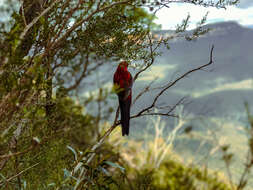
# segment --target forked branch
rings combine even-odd
[[[178,105],[182,103],[184,99],[185,98],[180,99],[177,103],[166,112],[164,113],[154,113],[148,112],[153,108],[155,108],[156,103],[161,95],[171,87],[173,86],[179,81],[186,77],[190,74],[196,71],[201,70],[206,67],[212,64],[213,62],[213,51],[214,47],[213,44],[210,53],[210,59],[208,63],[200,66],[200,67],[193,69],[185,73],[176,79],[172,82],[168,83],[155,97],[151,105],[143,109],[138,113],[137,114],[130,117],[130,119],[137,118],[146,115],[155,115],[171,117],[178,117],[172,113],[176,107]],[[89,164],[93,159],[95,155],[95,150],[101,146],[105,141],[107,137],[109,137],[113,130],[121,123],[119,119],[118,121],[119,109],[117,109],[114,122],[112,126],[107,130],[103,136],[91,149],[92,153],[83,159],[84,160],[86,161],[86,164]]]

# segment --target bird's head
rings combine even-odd
[[[126,61],[121,61],[119,64],[118,68],[123,70],[127,70],[128,64],[128,62]]]

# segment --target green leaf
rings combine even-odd
[[[3,176],[4,175],[0,173],[0,177],[4,179],[5,180],[7,179],[5,178],[7,177]]]
[[[75,157],[75,161],[77,161],[78,156],[77,153],[71,146],[67,145],[67,148],[72,151]]]
[[[57,185],[55,183],[51,183],[47,185],[49,186],[48,187]]]
[[[110,166],[117,168],[119,168],[123,174],[125,172],[125,168],[115,163],[109,161],[105,161],[103,162]]]

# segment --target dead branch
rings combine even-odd
[[[145,108],[135,115],[130,117],[130,119],[136,118],[139,117],[146,115],[155,115],[166,116],[177,117],[174,115],[169,113],[171,113],[175,109],[177,105],[181,104],[184,98],[180,99],[176,104],[176,105],[171,108],[167,113],[148,113],[148,111],[152,108],[154,108],[156,103],[161,95],[167,90],[171,87],[175,85],[176,83],[184,78],[193,72],[200,70],[212,64],[213,62],[213,51],[214,47],[213,44],[210,53],[210,60],[208,63],[201,66],[197,68],[191,70],[185,73],[170,83],[163,89],[158,93],[154,99],[152,104],[149,106]],[[85,160],[87,165],[88,164],[92,161],[95,156],[95,150],[101,146],[105,141],[108,136],[110,136],[111,133],[120,123],[119,119],[117,122],[117,119],[119,110],[118,108],[115,118],[115,120],[112,126],[106,131],[104,135],[91,149],[91,154],[84,158],[84,162]],[[79,175],[82,176],[83,176],[84,173],[83,173]],[[152,48],[149,49],[152,51]],[[149,65],[145,66],[148,67],[149,67]],[[137,76],[138,77],[139,73]]]
[[[193,69],[189,71],[188,71],[176,79],[174,81],[167,84],[155,97],[151,105],[145,108],[139,112],[136,116],[136,117],[140,116],[144,113],[150,111],[153,107],[154,109],[155,105],[157,102],[160,96],[166,91],[173,86],[178,82],[186,77],[190,74],[196,71],[201,70],[206,67],[212,64],[213,62],[213,51],[214,47],[213,44],[210,52],[210,61],[206,64],[200,66],[200,67]]]
[[[143,116],[153,115],[160,116],[173,117],[178,118],[178,115],[176,115],[172,113],[176,108],[179,105],[183,104],[183,103],[185,99],[185,97],[182,98],[175,104],[171,107],[170,106],[166,106],[166,107],[170,107],[170,108],[167,112],[161,113],[163,112],[149,112],[148,109],[145,113],[143,112],[140,114],[139,115],[140,111],[138,114],[131,116],[131,118],[135,118]],[[155,109],[155,106],[154,107]]]
[[[150,91],[152,85],[153,85],[157,78],[155,79],[148,84],[141,92],[137,95],[132,104],[135,104],[138,99],[146,93]]]
[[[80,76],[75,82],[74,84],[66,89],[68,91],[75,89],[76,89],[77,85],[78,87],[79,85],[82,81],[84,77],[85,77],[87,73],[86,73],[89,62],[89,54],[87,54],[86,57],[85,63],[83,63],[83,70]],[[82,62],[82,59],[79,61]]]

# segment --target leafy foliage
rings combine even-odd
[[[103,66],[121,59],[139,61],[143,61],[143,65],[139,65],[138,69],[142,72],[153,64],[155,56],[160,54],[152,50],[152,46],[158,47],[163,44],[167,45],[170,38],[162,40],[151,39],[151,30],[160,27],[153,23],[155,16],[146,12],[147,7],[155,11],[167,6],[160,1],[152,1],[148,2],[128,0],[124,1],[116,0],[101,1],[49,0],[44,1],[38,0],[6,1],[1,10],[10,16],[0,22],[0,133],[0,188],[5,189],[126,189],[192,188],[196,187],[195,181],[200,181],[212,188],[216,187],[225,189],[225,185],[217,182],[215,178],[210,178],[203,174],[197,169],[188,168],[171,160],[163,161],[158,168],[151,167],[135,168],[122,158],[120,151],[125,146],[116,146],[117,142],[112,143],[108,142],[102,143],[95,149],[91,149],[101,137],[102,127],[108,125],[108,121],[114,109],[107,105],[110,92],[101,87],[98,91],[98,95],[82,99],[77,96],[80,85],[85,80],[85,92],[89,92],[94,80],[95,71]],[[201,28],[205,21],[205,16],[198,26],[198,30],[193,33],[193,39],[206,32]],[[203,1],[190,1],[188,2],[208,6],[222,7],[226,1],[215,4],[210,3],[203,4]],[[90,104],[98,104],[97,114],[88,109]],[[178,33],[183,33],[186,29],[188,19],[179,28]],[[173,179],[167,181],[167,177]]]

